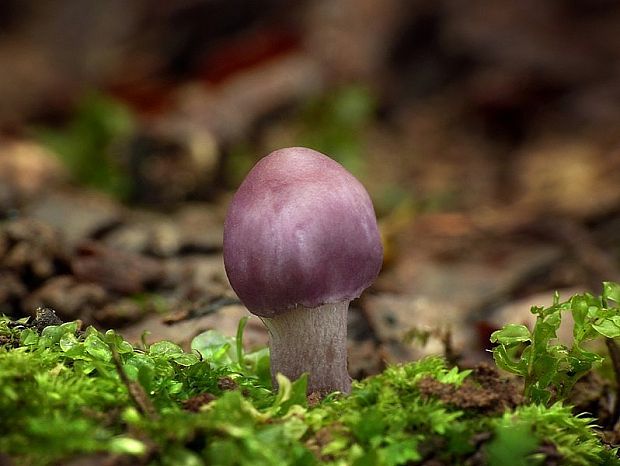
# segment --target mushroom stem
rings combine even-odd
[[[351,379],[347,371],[347,315],[349,300],[323,305],[314,308],[299,307],[272,317],[261,317],[270,334],[270,353],[272,381],[276,387],[276,374],[281,373],[292,380],[296,380],[304,373],[309,373],[308,393],[316,392],[325,394],[337,391],[349,394],[351,386]]]

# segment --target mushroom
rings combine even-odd
[[[224,264],[231,285],[248,310],[262,319],[269,332],[272,379],[276,385],[276,375],[280,373],[293,380],[308,372],[308,393],[350,392],[351,379],[347,371],[347,313],[350,301],[358,297],[377,277],[382,263],[383,251],[372,202],[363,185],[342,166],[325,155],[307,148],[295,147],[278,150],[261,159],[249,173],[234,196],[227,213],[224,229]]]

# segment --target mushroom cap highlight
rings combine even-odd
[[[242,302],[252,313],[264,317],[271,317],[299,306],[310,308],[357,298],[377,277],[382,263],[383,251],[374,211],[369,195],[361,183],[337,162],[318,152],[307,148],[296,147],[278,150],[261,159],[249,173],[234,196],[226,216],[224,231],[224,263],[229,281]]]

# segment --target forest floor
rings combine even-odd
[[[404,10],[402,1],[364,2],[364,8],[345,0],[332,10],[326,2],[310,2],[297,14],[281,14],[277,1],[266,2],[270,8],[237,16],[220,4],[217,19],[229,28],[219,35],[196,20],[210,8],[199,2],[187,11],[171,9],[146,18],[150,28],[145,40],[109,56],[108,73],[88,73],[67,57],[65,43],[51,40],[63,22],[45,28],[36,19],[18,15],[6,41],[0,41],[0,64],[19,55],[0,83],[0,127],[0,312],[14,319],[34,315],[38,307],[52,308],[63,322],[77,320],[101,329],[114,328],[130,342],[170,340],[188,350],[193,337],[210,328],[233,337],[240,319],[248,314],[228,285],[222,261],[222,224],[232,193],[254,162],[274,149],[302,144],[327,152],[361,179],[373,198],[384,242],[385,260],[379,279],[352,306],[349,315],[349,366],[355,380],[380,373],[389,365],[439,353],[462,368],[485,368],[491,361],[489,336],[508,322],[534,325],[530,307],[550,305],[555,289],[565,298],[585,290],[598,293],[602,281],[620,281],[620,113],[618,81],[607,63],[619,54],[617,27],[620,10],[613,2],[599,2],[585,14],[581,2],[535,2],[478,2],[461,9],[446,2],[420,2]],[[572,402],[605,423],[609,416],[610,383],[592,374],[578,384]],[[123,32],[108,26],[109,34],[90,38],[89,20],[125,17],[129,30],[140,8],[84,16],[85,54],[100,56]],[[479,402],[484,410],[497,381],[482,370],[482,392],[466,386],[455,392],[428,381],[423,388],[452,403]],[[204,49],[166,49],[171,18],[205,44]],[[267,345],[267,334],[259,319],[250,315],[243,339],[248,351]],[[569,321],[560,330],[560,342],[572,341]],[[34,69],[25,89],[14,88]],[[101,76],[77,83],[72,76]],[[606,433],[613,444],[618,442],[618,431]],[[517,44],[506,51],[498,44]]]

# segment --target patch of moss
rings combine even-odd
[[[543,464],[554,459],[565,465],[620,464],[615,451],[602,444],[588,417],[573,417],[569,408],[557,403],[551,406],[522,405],[499,414],[455,405],[429,390],[428,379],[455,389],[448,391],[458,399],[458,390],[472,390],[469,372],[447,367],[442,358],[431,358],[388,368],[384,373],[355,383],[351,395],[332,394],[322,400],[306,396],[306,378],[291,382],[281,377],[277,393],[272,392],[268,372],[268,355],[265,350],[247,355],[240,344],[244,321],[240,325],[237,339],[225,337],[212,331],[195,338],[192,354],[167,341],[133,347],[113,331],[101,332],[91,327],[81,331],[77,322],[48,326],[40,331],[25,320],[16,322],[0,317],[0,451],[15,464],[44,465],[61,463],[80,457],[96,455],[128,464],[177,465],[350,465],[453,464]]]

